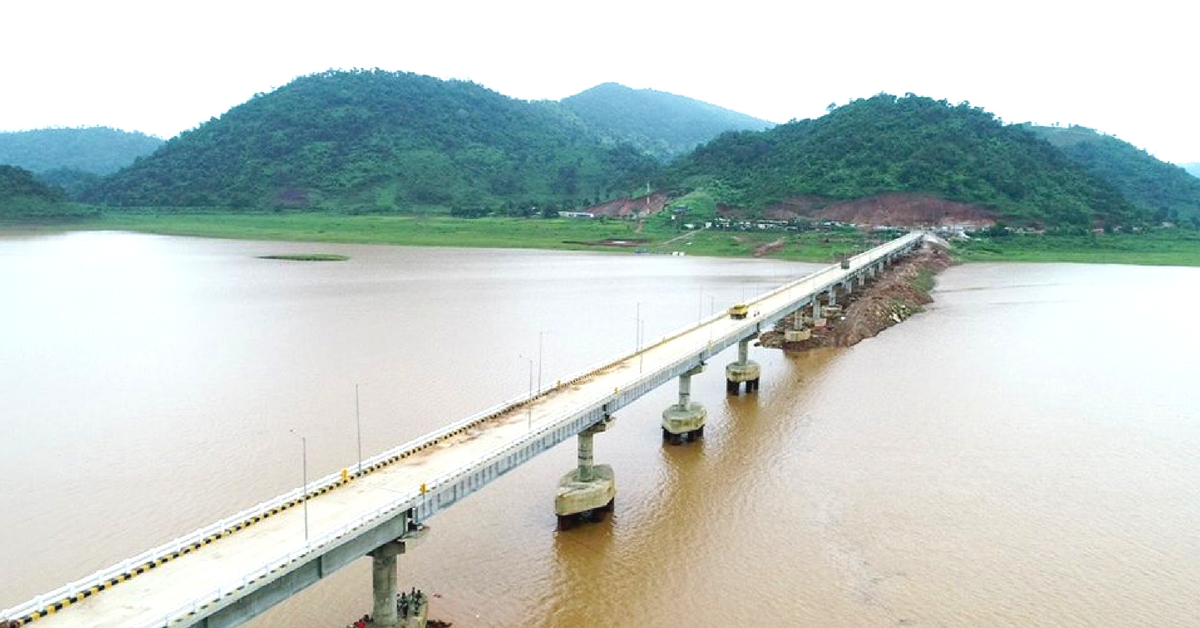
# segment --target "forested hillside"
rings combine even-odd
[[[615,83],[605,83],[561,100],[562,106],[577,116],[603,137],[614,142],[628,142],[644,152],[662,160],[668,160],[689,152],[699,144],[710,140],[724,132],[740,130],[761,130],[772,127],[774,123],[687,97],[649,89],[634,89]]]
[[[811,195],[841,199],[860,198],[888,192],[924,193],[953,201],[983,205],[1009,220],[1024,224],[1089,226],[1098,221],[1110,225],[1125,224],[1145,218],[1114,187],[1092,175],[1024,126],[1005,126],[991,114],[966,103],[956,105],[912,95],[901,97],[882,94],[842,106],[819,118],[790,122],[762,132],[727,133],[700,148],[671,167],[671,180],[682,189],[703,187],[715,190],[719,200],[734,206],[762,209],[792,197]]]
[[[63,214],[66,210],[62,193],[38,181],[30,171],[14,166],[0,165],[0,218],[55,216]]]
[[[137,132],[128,132],[106,127],[44,129],[14,132],[0,132],[0,163],[20,167],[38,174],[56,170],[68,170],[97,175],[109,175],[134,162],[137,158],[150,154],[164,143],[162,139]]]
[[[512,99],[470,82],[441,80],[419,74],[372,71],[333,71],[302,77],[271,93],[256,95],[253,99],[169,141],[160,151],[97,185],[88,195],[94,201],[127,206],[201,206],[235,208],[305,208],[387,212],[419,206],[441,206],[467,215],[493,211],[519,212],[588,203],[621,192],[627,185],[642,181],[655,164],[628,145],[603,146],[580,122],[555,107]]]
[[[1032,126],[1032,130],[1091,173],[1113,185],[1129,201],[1156,221],[1189,221],[1194,217],[1200,217],[1200,179],[1190,175],[1181,167],[1160,161],[1146,152],[1128,143],[1085,127],[1042,127]]]

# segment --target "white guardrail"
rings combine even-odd
[[[249,524],[265,514],[310,496],[341,482],[341,471],[325,476],[309,484],[309,492],[297,488],[73,582],[0,612],[0,619],[19,619],[101,585],[108,584],[142,566],[147,566],[205,540],[229,534]],[[299,560],[367,523],[410,509],[424,497],[429,498],[441,486],[473,471],[481,465],[520,447],[552,430],[574,410],[557,413],[542,427],[511,443],[481,456],[471,463],[426,483],[427,494],[416,490],[307,543],[304,548],[283,553],[246,574],[238,580],[203,594],[158,619],[143,624],[139,628],[167,626],[202,609],[282,568]],[[673,339],[724,318],[727,312],[722,311],[698,322],[668,333],[654,343],[606,360],[558,381],[554,387],[501,402],[445,427],[392,448],[362,461],[361,469],[377,468],[409,453],[530,402],[603,369],[616,365]],[[853,271],[881,256],[912,243],[921,233],[911,233],[906,236],[851,257]],[[815,288],[815,280],[828,273],[837,274],[838,266],[831,266],[776,288],[750,302],[757,303],[808,282],[811,294],[827,290],[830,284]],[[577,407],[589,407],[615,395],[604,392]],[[690,351],[675,362],[692,357]],[[741,334],[739,329],[721,338]],[[351,477],[367,473],[356,471]]]

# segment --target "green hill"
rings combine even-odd
[[[1131,203],[1157,221],[1178,221],[1200,216],[1200,179],[1190,175],[1181,167],[1160,161],[1146,152],[1128,143],[1085,127],[1073,126],[1067,128],[1030,126],[1032,131],[1058,148],[1071,159],[1098,177],[1112,184]]]
[[[559,101],[565,109],[577,116],[602,136],[613,142],[628,142],[644,152],[663,160],[668,160],[689,152],[698,145],[714,138],[723,132],[742,130],[762,130],[772,127],[773,123],[691,98],[649,89],[634,89],[615,83],[604,83]]]
[[[69,213],[61,191],[51,187],[36,179],[32,172],[19,167],[0,165],[0,219],[15,218],[60,216]]]
[[[417,74],[364,70],[326,72],[302,77],[273,92],[259,95],[221,115],[168,141],[161,150],[93,187],[87,198],[109,204],[129,206],[194,206],[237,208],[296,208],[383,212],[433,205],[467,215],[499,210],[522,212],[537,208],[572,206],[622,192],[627,185],[643,181],[654,163],[627,145],[605,146],[579,122],[555,107],[512,99],[471,82],[442,80]]]
[[[14,132],[0,132],[0,164],[17,166],[39,174],[50,171],[67,170],[103,176],[111,174],[132,163],[138,158],[150,154],[164,143],[162,139],[137,132],[128,132],[106,127],[56,128]]]
[[[891,192],[921,193],[953,201],[982,205],[1018,224],[1088,227],[1097,221],[1112,225],[1136,222],[1146,218],[1111,186],[1066,158],[1062,153],[1023,126],[1005,126],[991,114],[965,103],[957,105],[912,95],[901,97],[882,94],[842,106],[819,118],[790,122],[762,132],[728,133],[703,146],[671,167],[671,179],[682,189],[702,187],[715,190],[723,203],[760,210],[790,198],[805,196],[853,199]]]

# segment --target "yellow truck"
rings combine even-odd
[[[742,319],[746,318],[749,312],[748,304],[740,303],[732,306],[728,311],[731,318],[736,319]]]

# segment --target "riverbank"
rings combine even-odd
[[[713,257],[756,257],[826,263],[866,249],[888,238],[890,234],[862,231],[845,226],[798,232],[750,228],[709,228],[683,229],[661,214],[642,220],[595,218],[459,218],[440,213],[396,215],[355,215],[313,212],[182,212],[145,210],[112,212],[76,219],[0,222],[0,228],[7,232],[32,233],[72,230],[110,230],[211,238],[471,248],[512,248],[698,255]],[[988,261],[1107,263],[1143,265],[1200,266],[1200,231],[1170,228],[1133,233],[1070,235],[1023,235],[977,236],[955,243],[955,256],[965,262]]]
[[[929,295],[934,285],[934,276],[954,263],[944,247],[927,243],[922,249],[888,269],[881,276],[869,281],[865,288],[838,296],[839,314],[828,319],[826,326],[813,329],[810,339],[798,342],[784,342],[784,330],[793,328],[794,322],[792,316],[780,321],[774,330],[762,333],[758,342],[765,347],[801,351],[819,347],[847,347],[873,336],[921,311],[923,306],[933,301]]]
[[[553,218],[461,218],[438,214],[408,215],[352,215],[310,212],[294,213],[160,213],[148,212],[106,212],[94,218],[68,221],[0,223],[0,229],[22,232],[48,232],[68,230],[108,230],[210,238],[469,248],[507,248],[698,255],[712,257],[762,257],[799,261],[830,263],[846,255],[857,253],[883,241],[888,236],[844,227],[802,232],[738,229],[682,229],[661,215],[642,220]]]

